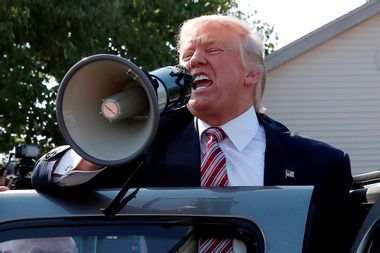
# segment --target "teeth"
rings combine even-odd
[[[206,80],[209,80],[208,76],[204,75],[198,75],[200,76],[195,76],[194,81],[195,82]]]
[[[197,90],[200,89],[204,89],[208,88],[208,84],[201,83],[201,81],[208,81],[210,80],[207,75],[201,74],[202,75],[198,75],[194,77],[193,82],[193,86],[192,84],[193,89]],[[206,86],[203,86],[204,85]]]

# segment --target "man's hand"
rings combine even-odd
[[[98,170],[104,167],[105,166],[95,164],[88,161],[84,159],[81,160],[81,161],[75,169],[76,170],[89,171],[93,171]]]
[[[0,191],[4,191],[9,190],[9,188],[5,186],[0,186]]]

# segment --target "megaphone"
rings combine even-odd
[[[128,163],[142,154],[152,142],[157,131],[160,114],[184,107],[190,98],[192,77],[186,69],[180,66],[169,66],[160,68],[148,73],[144,71],[129,60],[118,56],[107,54],[100,54],[90,56],[79,61],[67,72],[59,86],[56,107],[58,124],[65,141],[81,156],[92,163],[108,166],[115,166]]]

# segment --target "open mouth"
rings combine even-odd
[[[198,76],[194,76],[193,82],[192,84],[192,88],[195,90],[199,90],[209,88],[207,87],[211,86],[212,82],[208,77],[207,75],[196,75]]]

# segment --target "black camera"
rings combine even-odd
[[[37,159],[40,155],[40,150],[38,145],[32,144],[26,144],[20,145],[15,147],[15,153],[10,153],[8,162],[6,168],[8,174],[9,184],[10,189],[32,189],[31,180],[31,174],[33,170],[36,163]]]
[[[28,145],[20,145],[16,147],[15,148],[15,157],[18,158],[37,158],[40,154],[40,150],[38,146],[34,144],[30,144]]]

